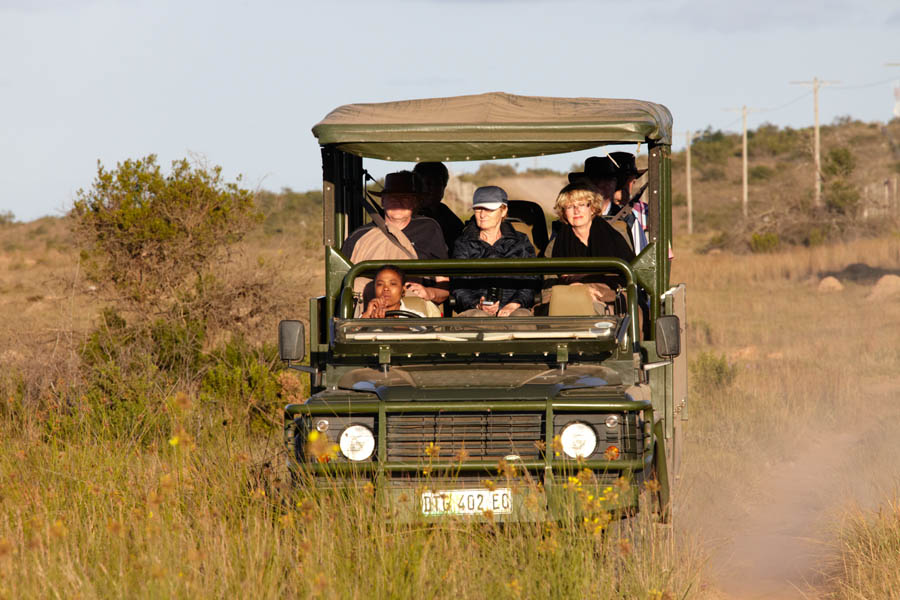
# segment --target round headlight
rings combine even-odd
[[[579,422],[574,422],[567,425],[562,431],[560,438],[561,445],[564,452],[569,458],[585,458],[590,456],[596,448],[597,444],[597,437],[594,431],[589,425]]]
[[[351,425],[344,430],[341,434],[339,443],[342,454],[349,459],[355,461],[360,461],[365,460],[373,454],[375,446],[375,439],[372,431],[366,427],[361,425]]]

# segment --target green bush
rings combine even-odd
[[[4,226],[12,224],[15,222],[15,215],[10,211],[2,211],[0,214],[0,226]]]
[[[685,195],[681,193],[674,194],[673,202],[673,206],[687,206],[687,200]]]
[[[726,179],[726,174],[723,168],[716,167],[700,168],[700,181],[708,182],[711,181],[721,181]]]
[[[268,235],[289,231],[293,231],[306,226],[320,226],[319,220],[322,210],[323,196],[320,190],[304,192],[296,192],[289,188],[285,188],[281,192],[277,193],[262,191],[257,194],[256,203],[260,210],[265,216],[263,223],[263,231]]]
[[[74,230],[84,249],[82,257],[89,276],[100,285],[111,286],[120,302],[128,302],[146,314],[149,306],[163,313],[188,293],[211,267],[224,258],[230,245],[241,239],[260,218],[255,209],[253,194],[236,184],[222,181],[221,168],[193,165],[185,159],[173,161],[171,172],[167,175],[162,172],[153,154],[143,159],[127,160],[108,172],[99,162],[97,175],[90,190],[79,190],[73,208]]]
[[[809,231],[803,241],[805,245],[811,247],[824,244],[828,237],[827,232],[824,228],[814,227],[809,230]]]
[[[708,164],[725,165],[728,158],[734,154],[736,148],[740,151],[740,145],[739,136],[732,134],[727,134],[719,130],[714,130],[708,128],[696,138],[692,145],[692,151],[696,156],[699,165]]]
[[[212,404],[224,407],[232,414],[236,412],[246,414],[252,424],[276,424],[280,416],[276,411],[286,403],[281,401],[281,388],[278,377],[281,368],[276,347],[272,345],[265,345],[261,348],[252,347],[241,336],[237,336],[222,347],[211,353],[208,358],[208,368],[203,377],[201,384],[201,399]]]
[[[459,176],[460,181],[470,182],[478,186],[488,185],[492,179],[514,176],[516,175],[516,168],[511,165],[499,163],[483,163],[475,173],[464,173]]]
[[[732,385],[737,375],[737,366],[729,364],[724,355],[720,355],[713,352],[701,352],[690,364],[690,373],[693,384],[702,390],[718,390],[726,388]]]
[[[764,233],[753,233],[749,242],[751,251],[754,253],[765,253],[772,252],[778,249],[780,245],[780,240],[778,234],[773,232],[768,232]]]
[[[802,145],[803,135],[799,132],[789,127],[781,130],[775,125],[766,123],[753,130],[748,131],[748,153],[751,157],[762,156],[776,156],[795,153]]]
[[[773,168],[763,165],[760,165],[749,168],[748,172],[748,178],[750,183],[759,183],[767,181],[775,175],[775,171]]]
[[[549,168],[529,168],[523,173],[528,176],[541,177],[547,177],[562,176],[566,174]]]
[[[836,179],[828,183],[825,192],[825,203],[826,207],[830,212],[850,216],[855,215],[858,208],[860,197],[859,191],[851,184],[843,179]]]
[[[823,174],[828,177],[836,177],[845,178],[850,176],[853,172],[856,166],[856,160],[849,148],[843,147],[838,147],[830,150],[826,156],[822,169]]]

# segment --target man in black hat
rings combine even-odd
[[[636,180],[642,176],[647,169],[637,169],[634,153],[620,151],[610,153],[609,158],[617,164],[617,183],[616,202],[624,207],[631,206],[635,219],[640,225],[640,232],[643,238],[643,242],[639,249],[635,246],[638,253],[646,244],[646,237],[643,233],[647,228],[647,205],[640,197],[643,191],[639,192],[637,197],[634,197],[634,187]],[[634,229],[633,236],[638,233],[637,229],[632,227]]]
[[[413,172],[421,178],[424,188],[422,202],[418,212],[424,216],[429,217],[437,221],[441,228],[443,236],[448,248],[452,248],[455,241],[461,233],[464,227],[462,220],[442,201],[449,178],[449,173],[445,165],[440,162],[421,162],[414,167]]]
[[[419,205],[423,192],[423,186],[419,177],[409,170],[386,175],[383,191],[373,193],[381,196],[384,210],[384,218],[373,215],[373,221],[355,230],[344,242],[340,251],[354,263],[371,260],[443,259],[448,258],[448,251],[439,224],[431,218],[413,216]],[[406,282],[406,295],[414,295],[438,304],[446,300],[449,294],[449,278],[439,276],[436,283],[430,280]],[[365,290],[364,301],[368,300],[367,296],[372,290]]]

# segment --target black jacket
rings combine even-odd
[[[540,279],[535,276],[500,276],[496,277],[454,277],[451,281],[453,295],[456,301],[455,311],[459,312],[477,307],[482,296],[488,297],[491,289],[496,288],[499,292],[499,301],[501,307],[511,302],[519,303],[523,308],[531,308],[534,303],[534,293],[539,284]],[[454,245],[452,254],[453,258],[467,259],[490,258],[535,258],[534,248],[526,235],[517,231],[506,220],[500,225],[501,237],[492,246],[480,239],[480,232],[474,220],[468,223]]]

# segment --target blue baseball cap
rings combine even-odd
[[[483,208],[489,210],[495,210],[508,204],[508,197],[506,191],[497,186],[484,186],[479,188],[474,192],[473,199],[473,209],[478,208]]]

